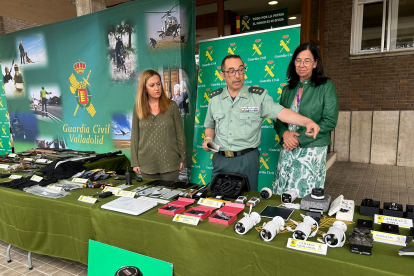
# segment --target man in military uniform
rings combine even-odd
[[[48,116],[47,109],[47,100],[46,95],[51,94],[53,93],[51,92],[47,92],[44,88],[43,86],[41,92],[40,90],[40,95],[42,107],[42,117],[45,116],[47,117]]]
[[[289,109],[285,109],[279,104],[274,102],[272,98],[265,89],[257,87],[251,87],[244,85],[244,64],[239,55],[228,55],[223,60],[221,66],[221,76],[226,81],[227,87],[218,89],[211,92],[209,104],[204,124],[206,137],[203,143],[203,148],[206,152],[211,150],[207,146],[207,142],[214,140],[215,143],[220,146],[220,151],[213,155],[213,165],[212,178],[218,173],[223,171],[243,173],[248,176],[250,184],[250,189],[256,191],[258,188],[258,177],[260,165],[259,158],[260,154],[257,148],[260,144],[261,130],[261,125],[263,118],[270,118],[274,120],[278,119],[284,122],[306,127],[307,130],[306,135],[315,138],[320,128],[315,122]]]
[[[24,42],[20,41],[19,50],[20,52],[21,64],[25,64],[25,53],[23,45],[23,43]]]

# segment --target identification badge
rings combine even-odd
[[[36,182],[41,182],[39,181],[43,180],[43,177],[35,175],[34,175],[29,179]]]
[[[22,178],[22,175],[10,175],[9,178],[12,179],[18,179]]]
[[[116,187],[113,187],[107,186],[102,190],[105,192],[109,191],[113,193],[113,194],[117,194],[121,189],[120,189]]]
[[[50,185],[46,187],[48,188],[47,189],[58,192],[61,191],[62,191],[62,187],[54,186],[55,185]]]
[[[198,204],[199,204],[212,207],[217,208],[219,208],[224,205],[224,202],[217,201],[209,199],[204,198],[200,198],[198,202]]]
[[[125,197],[135,198],[133,197],[137,194],[134,192],[130,191],[118,190],[117,193],[113,194],[116,196],[120,196]]]
[[[78,199],[78,201],[86,202],[87,203],[94,204],[97,200],[97,199],[92,197],[86,196],[81,195]]]
[[[185,215],[176,214],[173,219],[174,222],[178,222],[187,224],[192,225],[198,225],[200,218],[198,217],[196,217]]]
[[[8,169],[11,167],[9,165],[5,164],[0,164],[0,168],[3,169]]]
[[[404,228],[408,228],[413,227],[413,223],[412,219],[399,218],[397,217],[386,216],[375,214],[374,221],[375,224],[387,223],[388,224],[398,225],[400,227]]]
[[[370,231],[372,232],[374,241],[384,243],[402,246],[406,246],[406,236],[404,236],[393,234],[383,232],[375,231]]]
[[[22,160],[32,162],[33,160],[33,158],[25,158]]]
[[[287,244],[287,248],[316,254],[325,255],[327,254],[327,245],[325,244],[318,243],[314,242],[299,240],[294,240],[293,238],[289,238]]]
[[[73,177],[72,182],[75,182],[85,184],[88,182],[88,179],[78,178],[74,178]]]
[[[19,156],[16,154],[12,153],[7,156],[13,158]]]

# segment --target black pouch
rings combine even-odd
[[[250,186],[249,181],[247,175],[241,173],[227,172],[221,172],[215,175],[211,182],[210,186],[210,190],[212,194],[211,197],[223,196],[222,197],[235,199],[242,194],[243,191],[250,191]]]

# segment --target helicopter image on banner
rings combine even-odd
[[[174,6],[169,10],[165,12],[146,12],[149,13],[161,13],[165,14],[161,17],[161,30],[156,31],[159,33],[159,37],[163,39],[168,36],[172,36],[174,40],[176,38],[175,37],[179,36],[179,30],[181,26],[178,21],[178,19],[174,16],[170,14],[177,11],[173,11],[174,8],[180,4],[178,4]]]

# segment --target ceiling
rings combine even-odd
[[[0,0],[0,16],[31,22],[43,25],[76,17],[76,6],[72,4],[73,0]],[[239,15],[249,14],[264,11],[272,10],[287,7],[289,16],[296,15],[300,15],[301,5],[301,0],[278,0],[278,5],[268,5],[268,0],[225,0],[225,10],[230,10]],[[215,3],[207,5],[199,6],[196,9],[196,14],[199,15],[218,11],[216,10],[217,5]],[[135,0],[106,0],[107,4],[107,8],[124,2],[134,1]]]

